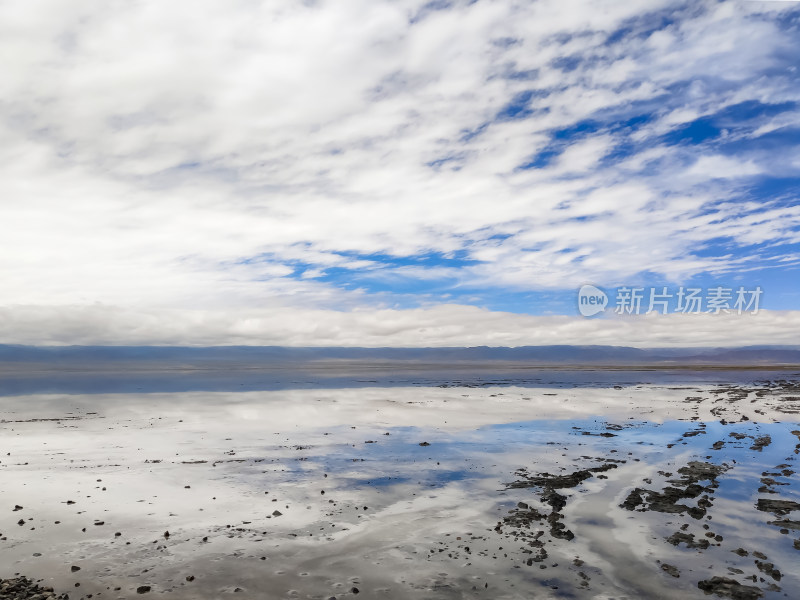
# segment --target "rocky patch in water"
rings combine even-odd
[[[792,501],[775,499],[770,499],[758,498],[756,506],[758,510],[775,514],[777,516],[783,516],[789,514],[790,512],[800,510],[800,503]]]
[[[672,485],[666,486],[660,491],[636,487],[619,506],[632,511],[645,511],[650,510],[666,513],[685,513],[695,519],[699,519],[705,516],[708,509],[712,506],[713,492],[718,486],[717,477],[728,469],[727,465],[717,465],[710,463],[697,461],[693,461],[677,470],[683,476],[679,479],[667,481]],[[698,498],[694,506],[680,501]],[[709,485],[700,485],[701,481],[709,481]]]
[[[789,485],[789,481],[779,481],[779,479],[788,479],[795,474],[795,470],[789,469],[790,465],[784,463],[776,466],[773,470],[762,472],[760,481],[762,486],[758,488],[759,493],[764,493],[775,494],[779,492],[774,488],[777,486],[785,486]]]
[[[692,461],[677,470],[680,478],[666,480],[661,489],[634,488],[620,505],[624,509],[637,512],[653,511],[692,518],[697,526],[702,518],[702,530],[693,532],[689,531],[692,521],[687,521],[674,533],[666,537],[666,541],[674,546],[702,552],[713,546],[722,546],[723,536],[711,531],[710,512],[720,476],[732,468],[733,464],[716,464],[700,461]],[[731,552],[744,558],[752,555],[754,568],[751,575],[739,568],[728,567],[729,574],[746,576],[748,586],[734,579],[716,576],[698,582],[698,587],[706,593],[728,598],[749,600],[763,597],[766,591],[781,591],[776,582],[780,582],[784,575],[764,553],[757,550],[749,550],[739,547]],[[791,519],[791,513],[800,510],[800,502],[773,497],[759,498],[754,506],[759,510],[775,515],[778,519],[768,523],[781,528],[781,534],[800,529],[800,522]],[[794,473],[789,464],[784,463],[761,473],[759,492],[777,493],[774,488],[778,486],[789,486]],[[729,435],[738,441],[748,438],[754,440],[753,446],[766,447],[771,441],[768,435],[759,437],[734,432]],[[659,472],[663,477],[669,477],[671,473]],[[794,546],[800,549],[800,541]]]
[[[576,536],[563,523],[564,515],[561,511],[567,506],[569,497],[557,491],[575,487],[594,476],[605,477],[601,473],[617,468],[625,460],[595,458],[604,464],[576,470],[567,474],[556,475],[548,473],[532,474],[525,468],[515,471],[516,481],[505,484],[505,489],[521,489],[536,488],[541,507],[533,507],[525,502],[520,502],[495,526],[494,531],[517,544],[521,544],[520,549],[524,564],[530,567],[538,564],[540,569],[547,569],[545,562],[548,557],[547,544],[559,540],[570,541]],[[577,572],[577,583],[582,588],[588,588],[591,579],[585,569]],[[584,561],[577,557],[573,561],[574,567],[583,567]]]
[[[539,487],[547,491],[558,489],[571,488],[594,476],[594,474],[604,472],[618,467],[615,461],[609,461],[604,464],[575,471],[565,475],[554,475],[547,473],[536,475],[530,475],[526,469],[520,469],[515,472],[516,476],[522,479],[506,484],[506,489]]]
[[[562,521],[564,516],[560,511],[567,505],[567,497],[555,491],[574,487],[597,474],[616,468],[615,462],[608,462],[604,464],[575,471],[571,473],[562,475],[554,475],[547,473],[532,475],[525,469],[519,469],[515,473],[519,480],[506,484],[506,489],[535,488],[540,488],[539,497],[544,504],[550,506],[550,512],[545,515],[537,511],[528,509],[527,505],[511,511],[511,515],[504,520],[509,523],[518,523],[522,517],[537,521],[546,520],[549,525],[550,535],[554,538],[559,539],[570,540],[574,538],[573,532],[566,528]],[[494,530],[501,531],[503,523],[501,521]],[[524,517],[519,514],[520,509],[525,510]]]
[[[717,596],[731,598],[735,600],[756,600],[763,597],[764,593],[758,587],[744,585],[733,579],[723,577],[715,576],[707,580],[699,581],[697,586],[707,594],[713,594]]]

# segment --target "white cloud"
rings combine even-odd
[[[381,347],[510,346],[564,344],[589,344],[643,347],[696,347],[771,344],[797,344],[796,332],[800,329],[800,311],[760,311],[756,314],[643,315],[624,318],[585,318],[578,316],[534,316],[492,311],[465,305],[446,304],[424,308],[403,310],[364,308],[346,311],[339,311],[282,306],[252,310],[134,310],[106,305],[78,306],[14,306],[0,309],[0,328],[5,343],[103,345],[264,345]]]
[[[752,260],[743,256],[694,254],[710,240],[730,234],[743,243],[789,243],[800,226],[800,213],[767,205],[768,223],[734,202],[718,202],[740,192],[739,179],[779,168],[766,156],[703,156],[703,148],[646,143],[688,120],[749,99],[789,101],[798,95],[790,77],[763,75],[781,63],[777,51],[795,43],[777,26],[777,8],[756,3],[685,6],[666,1],[602,2],[580,12],[564,2],[457,2],[448,10],[423,10],[423,0],[332,2],[110,2],[35,0],[0,3],[0,183],[0,269],[5,310],[29,314],[20,306],[84,306],[102,321],[106,304],[133,311],[175,310],[212,311],[214,322],[228,322],[224,310],[258,311],[269,305],[286,322],[298,317],[287,306],[315,309],[383,306],[388,300],[315,280],[334,267],[425,280],[446,275],[466,285],[528,289],[571,289],[586,281],[617,282],[646,271],[674,280],[703,272],[750,268]],[[651,106],[657,117],[639,135],[602,129],[573,140],[553,140],[551,132],[594,117],[623,119],[639,104]],[[485,263],[456,269],[387,266],[363,256],[378,253],[399,256],[458,253]],[[675,23],[652,33],[646,15],[663,9],[675,13]],[[647,145],[619,164],[603,159],[626,142]],[[526,91],[531,95],[522,115],[497,116]],[[621,26],[635,32],[615,44],[604,43]],[[543,152],[553,155],[538,168],[519,170]],[[778,118],[753,125],[756,132],[783,125]],[[7,312],[10,339],[20,339]],[[785,173],[797,168],[787,159],[779,166]],[[445,339],[451,329],[430,327]],[[232,335],[220,324],[220,341]]]
[[[558,163],[559,171],[566,173],[579,173],[589,171],[596,167],[598,162],[610,151],[615,142],[613,136],[595,136],[578,143],[573,144],[567,147],[559,157]]]
[[[761,174],[762,170],[751,161],[743,161],[728,157],[717,155],[711,156],[702,156],[685,172],[689,176],[698,178],[704,181],[708,179],[721,178],[735,178],[744,177]]]

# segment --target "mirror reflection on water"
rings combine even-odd
[[[18,572],[77,597],[127,598],[146,586],[151,594],[169,592],[171,598],[339,598],[352,597],[419,598],[701,598],[710,593],[739,598],[790,598],[800,593],[800,517],[796,467],[800,437],[800,386],[787,373],[598,373],[483,376],[429,374],[394,378],[394,382],[340,379],[331,387],[323,377],[309,384],[245,391],[194,390],[164,391],[162,380],[124,393],[95,390],[15,394],[7,387],[0,412],[2,423],[0,562],[5,577]]]

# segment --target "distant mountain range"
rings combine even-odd
[[[518,363],[533,366],[702,366],[765,366],[800,365],[800,346],[753,346],[733,348],[639,348],[616,346],[583,346],[561,345],[513,347],[377,348],[242,346],[200,347],[124,346],[72,346],[44,347],[13,345],[0,345],[0,368],[5,371],[29,368],[42,369],[113,369],[238,368],[279,367],[288,365],[305,366],[342,363],[371,363],[416,366],[438,366],[477,363]]]

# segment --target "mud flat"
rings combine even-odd
[[[781,372],[773,378],[734,383],[634,383],[594,386],[449,384],[442,387],[408,386],[232,392],[89,394],[40,394],[4,397],[0,409],[0,598],[134,598],[165,595],[170,598],[488,598],[678,599],[715,597],[747,599],[800,597],[800,497],[796,475],[800,438],[800,378]]]

